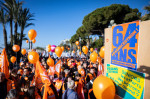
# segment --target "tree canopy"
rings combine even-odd
[[[130,8],[128,5],[114,4],[112,4],[112,5],[100,8],[97,9],[84,17],[82,24],[84,25],[85,29],[88,33],[101,35],[102,34],[104,33],[104,29],[107,28],[110,22],[110,20],[114,20],[116,22],[114,23],[120,24],[126,22],[128,22],[140,19],[141,14],[138,9],[135,8],[135,9]]]
[[[148,11],[147,12],[142,18],[143,21],[148,20],[150,20],[150,4],[146,6],[145,5],[144,10]]]
[[[112,4],[112,5],[100,8],[97,9],[85,16],[82,22],[82,26],[81,26],[77,29],[76,34],[73,35],[70,40],[71,43],[75,43],[75,41],[79,40],[79,37],[81,37],[82,41],[85,41],[85,43],[90,43],[90,46],[96,48],[97,48],[103,45],[103,38],[101,38],[104,33],[104,29],[108,27],[110,23],[111,20],[114,20],[116,24],[120,24],[122,23],[129,22],[133,21],[138,20],[141,18],[141,14],[137,8],[133,9],[128,6],[129,5],[116,4]],[[91,42],[90,39],[91,39],[90,36],[92,35],[97,35],[100,37],[95,42]]]

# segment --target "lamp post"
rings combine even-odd
[[[79,37],[79,42],[80,50],[81,52],[81,37]]]
[[[35,30],[33,29],[31,29],[30,31],[29,29],[28,36],[30,40],[29,43],[29,48],[31,51],[32,47],[32,40],[34,40],[37,34]],[[35,42],[34,41],[34,43],[35,43]]]
[[[32,41],[29,41],[29,48],[31,51],[32,47]]]

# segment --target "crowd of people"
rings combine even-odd
[[[7,78],[3,72],[0,72],[0,99],[95,99],[95,97],[92,88],[94,79],[99,75],[98,72],[98,66],[100,65],[98,61],[94,63],[92,63],[88,57],[81,58],[80,56],[72,57],[66,57],[54,58],[53,56],[46,56],[41,53],[39,53],[39,60],[44,69],[46,70],[49,78],[52,84],[46,85],[42,82],[38,81],[39,80],[36,75],[36,64],[32,64],[28,61],[27,54],[21,57],[19,65],[15,64],[9,64],[9,78]],[[47,59],[50,57],[53,59],[55,64],[57,64],[60,60],[61,62],[61,70],[59,74],[59,75],[55,73],[55,70],[52,73],[51,66],[48,66],[47,61]],[[45,87],[46,89],[46,98],[45,95]]]

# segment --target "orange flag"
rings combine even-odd
[[[51,83],[49,77],[48,78],[48,73],[47,72],[41,64],[40,61],[37,61],[36,66],[36,68],[38,68],[37,74],[38,73],[41,79],[44,84],[45,88],[44,86],[44,90],[43,99],[47,99],[48,95],[47,92],[48,94],[48,89]]]
[[[80,77],[77,87],[77,93],[79,97],[79,99],[85,99],[84,94],[83,87],[84,85],[81,78]]]
[[[54,68],[55,66],[55,72],[59,78],[59,75],[61,71],[61,60],[60,60],[55,64]]]
[[[41,88],[43,85],[43,83],[40,76],[39,71],[37,67],[35,67],[35,85],[38,89],[42,89]],[[33,65],[36,66],[36,65],[37,64]]]
[[[48,75],[53,75],[54,76],[55,71],[55,67],[49,67],[48,71],[47,69]]]
[[[57,81],[56,79],[55,87],[58,92],[59,92],[63,83],[63,81],[58,79]]]
[[[48,74],[44,67],[41,65],[40,61],[37,61],[36,66],[37,69],[38,67],[38,72],[40,76],[43,83],[46,84],[44,83],[50,84],[50,80],[48,76]]]
[[[98,57],[98,61],[99,63],[98,68],[98,72],[97,76],[98,76],[104,73],[104,67],[101,61],[101,59],[102,58]]]
[[[8,69],[9,65],[9,64],[6,52],[5,48],[4,48],[1,54],[0,59],[0,72],[3,72],[4,73],[6,78],[8,79],[9,77],[9,67]]]

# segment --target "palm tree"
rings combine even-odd
[[[23,35],[24,31],[24,29],[32,25],[35,25],[32,23],[28,23],[28,21],[35,20],[31,18],[35,16],[31,13],[30,14],[30,10],[27,8],[23,9],[21,8],[19,12],[18,25],[19,25],[21,29],[20,42],[19,46],[20,44],[20,50],[22,46],[22,41],[24,33]]]
[[[22,41],[27,40],[28,40],[28,37],[27,39],[26,34],[23,34],[22,39]],[[17,40],[19,41],[20,39],[20,37],[21,33],[17,33]],[[14,34],[13,37],[13,43],[15,39],[15,38]],[[17,45],[20,45],[20,41],[19,43],[18,41]]]
[[[15,25],[14,28],[15,39],[14,43],[17,44],[17,33],[18,23],[19,15],[19,11],[22,6],[23,2],[19,2],[19,0],[18,1],[14,0],[12,0],[13,2],[13,20]]]
[[[7,53],[8,53],[8,49],[7,38],[7,34],[6,27],[5,26],[8,21],[8,13],[4,12],[4,9],[2,7],[0,10],[0,23],[2,24],[3,28],[4,42],[5,48]]]
[[[19,0],[18,1],[14,0],[4,0],[5,2],[4,4],[1,0],[0,2],[2,5],[2,6],[9,15],[10,29],[10,33],[11,41],[10,39],[11,43],[10,41],[12,47],[13,43],[13,20],[15,24],[15,31],[14,29],[15,35],[15,37],[18,37],[16,36],[17,34],[17,29],[18,25],[17,27],[17,22],[19,10],[23,3],[22,0],[20,3]],[[17,38],[15,41],[15,45],[17,41]]]
[[[22,47],[22,41],[24,36],[23,32],[24,34],[24,29],[30,26],[31,25],[35,25],[32,23],[27,23],[32,20],[34,19],[32,19],[33,15],[34,14],[31,14],[29,9],[28,8],[22,9],[24,8],[20,8],[19,13],[18,17],[19,15],[18,20],[18,25],[19,25],[21,29],[20,39],[19,43],[20,49],[18,56],[18,59],[20,59],[21,53],[20,55]]]
[[[13,5],[13,0],[4,0],[5,2],[4,4],[1,0],[0,2],[2,5],[2,6],[8,14],[9,16],[10,30],[10,39],[11,37],[10,43],[12,47],[13,45],[13,29],[12,25],[13,21],[13,7],[12,3]]]

